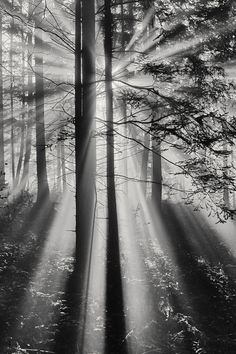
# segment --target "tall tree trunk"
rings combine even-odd
[[[223,191],[223,201],[226,208],[230,208],[230,198],[229,194],[228,177],[229,173],[228,162],[228,158],[227,154],[223,156],[223,172],[225,179],[225,181]],[[226,151],[228,150],[228,147],[227,142],[224,142],[223,145],[223,150]],[[223,122],[222,125],[222,130],[224,133],[225,126],[225,122]]]
[[[147,181],[149,176],[148,175],[148,165],[149,159],[150,153],[149,155],[150,143],[151,139],[150,135],[147,131],[144,136],[144,148],[142,153],[141,166],[141,180]],[[147,25],[146,24],[142,31],[146,31],[145,32],[143,43],[144,49],[148,40],[149,42],[149,35],[152,29],[152,23]],[[152,0],[150,2],[149,0],[144,2],[143,7],[144,5],[144,10],[145,12],[152,6],[153,2]],[[143,192],[145,196],[147,192],[147,183],[143,182]],[[155,159],[155,154],[154,156],[152,152],[152,164]],[[155,176],[154,175],[154,171],[152,171],[152,180]],[[153,149],[153,145],[152,143],[151,149]],[[152,197],[153,195],[153,189],[152,191]]]
[[[21,131],[20,147],[18,163],[17,166],[15,179],[14,184],[15,188],[17,186],[19,181],[20,175],[23,159],[24,149],[25,131],[24,113],[22,113]]]
[[[148,177],[148,172],[147,174],[148,168],[149,153],[150,143],[150,134],[147,132],[145,132],[144,141],[144,146],[145,146],[142,153],[141,168],[141,180],[146,181],[147,181]],[[147,182],[143,182],[143,190],[144,196],[146,195],[147,187]]]
[[[125,27],[124,10],[124,0],[121,0],[120,4],[121,8],[121,51],[125,52]]]
[[[157,210],[161,211],[162,197],[162,172],[161,151],[161,142],[158,138],[158,140],[152,140],[152,193],[152,200],[154,205],[156,206]],[[148,27],[148,33],[152,33],[154,26],[155,22],[155,18],[154,15]],[[153,1],[150,1],[150,6],[153,6]],[[157,114],[159,113],[155,113],[153,114]]]
[[[65,145],[64,140],[62,140],[60,145],[61,147],[61,162],[62,178],[62,182],[63,192],[65,192],[66,188],[67,181],[66,174],[66,169],[65,152]]]
[[[127,150],[127,140],[128,136],[127,121],[127,106],[126,101],[127,100],[123,99],[121,101],[121,111],[122,117],[124,121],[124,138],[125,136],[124,145],[124,176],[126,177],[128,176],[128,172],[127,155],[128,157]],[[124,9],[124,2],[125,1],[121,0],[121,50],[123,53],[124,56],[125,54],[125,28]],[[128,192],[128,181],[129,180],[125,181],[125,189],[126,195]]]
[[[23,29],[22,32],[22,110],[21,133],[21,137],[20,146],[19,157],[16,172],[15,182],[15,186],[17,186],[20,178],[20,174],[22,166],[23,160],[24,149],[25,131],[25,51],[24,38]]]
[[[234,145],[230,148],[232,149],[231,158],[231,164],[233,171],[235,168],[235,145]],[[233,191],[231,192],[232,196],[232,209],[235,210],[236,210],[236,195],[235,191]]]
[[[81,0],[76,0],[76,30],[75,53],[75,143],[76,165],[76,264],[79,276],[78,283],[78,291],[81,298],[79,318],[80,318],[80,326],[84,327],[86,312],[86,300],[89,282],[89,276],[90,268],[92,243],[94,227],[96,202],[95,183],[96,156],[95,149],[95,141],[93,134],[95,124],[96,92],[95,49],[95,4],[94,0],[83,0],[81,10]],[[79,333],[79,338],[78,342],[79,348],[79,352],[83,353],[83,329]],[[82,44],[81,41],[81,19],[82,21]],[[81,78],[83,78],[83,85],[81,86]],[[81,47],[82,49],[82,59],[81,56]]]
[[[57,162],[57,178],[56,176],[57,182],[57,192],[60,193],[61,191],[61,152],[60,141],[57,141],[56,152],[57,152],[57,156],[56,160]]]
[[[5,183],[5,168],[4,147],[4,130],[3,111],[3,69],[2,71],[3,64],[3,60],[2,31],[2,14],[0,11],[0,191],[4,189]]]
[[[35,55],[35,92],[36,114],[36,155],[37,175],[38,189],[37,202],[41,202],[45,199],[49,199],[49,189],[47,175],[46,152],[45,130],[44,115],[44,90],[43,67],[43,55],[42,53],[43,49],[42,30],[36,27],[41,26],[41,22],[43,18],[43,6],[42,1],[36,0],[35,7],[37,9],[35,14],[37,19],[35,25],[35,46],[36,50]]]
[[[10,75],[10,104],[11,124],[11,159],[12,185],[14,185],[15,179],[15,153],[14,134],[14,102],[13,83],[13,35],[14,19],[12,18],[10,26],[11,27],[10,38],[10,51],[9,55]],[[12,11],[13,9],[14,4],[13,0],[12,1],[11,5],[12,7]]]
[[[226,180],[226,183],[223,190],[223,199],[224,203],[227,208],[230,208],[230,201],[229,192],[229,188],[227,183],[228,181]],[[228,157],[227,155],[223,157],[223,170],[226,178],[228,177]],[[227,143],[224,143],[224,150],[227,151]]]
[[[113,119],[113,101],[112,78],[112,23],[111,0],[105,0],[105,17],[104,21],[105,31],[104,45],[105,59],[105,81],[106,103],[107,137],[107,206],[108,212],[107,239],[107,258],[106,281],[106,333],[105,352],[106,354],[117,353],[125,354],[127,352],[126,343],[124,339],[126,331],[125,326],[124,309],[121,272],[119,241],[117,213],[116,197],[114,173],[114,142]]]
[[[23,169],[21,182],[22,188],[23,191],[25,189],[28,181],[29,173],[29,166],[31,154],[32,137],[33,115],[33,89],[32,66],[32,58],[33,40],[33,36],[31,31],[30,30],[28,34],[27,53],[27,60],[28,64],[27,68],[28,74],[28,95],[27,99],[28,103],[27,122],[26,126],[27,132],[26,130],[25,149]],[[31,5],[29,5],[29,14],[31,14],[32,8],[31,10]]]
[[[162,172],[161,151],[161,142],[158,140],[153,140],[152,145],[152,196],[152,200],[157,210],[161,211],[162,197]]]

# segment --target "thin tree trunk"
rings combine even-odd
[[[141,170],[141,180],[146,181],[147,181],[148,177],[148,164],[149,154],[150,138],[150,134],[146,132],[145,135],[144,140],[144,144],[145,148],[144,148],[142,153]],[[143,191],[144,195],[146,195],[147,187],[147,183],[145,182],[143,182]]]
[[[224,186],[223,193],[223,200],[226,207],[229,208],[230,206],[229,189],[227,183],[227,179],[226,181],[226,185]],[[228,177],[228,156],[224,156],[223,159],[223,164],[224,170],[223,170],[226,177]],[[224,146],[224,150],[227,151],[227,145],[225,142]]]
[[[33,42],[32,44],[33,39],[32,32],[29,31],[28,36],[27,50],[28,52],[27,56],[28,56],[27,60],[28,64],[28,98],[27,96],[28,104],[28,113],[27,124],[26,128],[27,128],[25,144],[25,151],[23,169],[21,182],[23,191],[26,187],[28,181],[29,173],[29,166],[31,154],[32,137],[33,115],[33,90],[32,65],[32,54]],[[32,11],[31,6],[29,8],[29,14]]]
[[[20,146],[19,157],[17,166],[15,179],[14,184],[15,188],[17,186],[19,181],[21,168],[22,168],[23,157],[24,151],[24,146],[25,134],[25,130],[24,113],[22,113],[21,132],[21,137]]]
[[[152,140],[152,193],[152,199],[153,203],[156,207],[156,208],[159,212],[161,211],[162,199],[162,171],[161,150],[161,142],[158,138],[158,140]],[[155,21],[155,17],[153,16],[152,20],[148,28],[149,33],[151,33],[154,27]],[[150,2],[150,6],[153,5],[153,2]]]
[[[127,151],[127,139],[128,135],[127,122],[127,105],[125,99],[122,99],[121,102],[121,111],[122,117],[124,121],[124,147],[124,176],[126,177],[128,176],[128,172],[127,157],[128,156]],[[124,5],[123,0],[121,0],[121,51],[123,52],[123,56],[125,53],[125,29],[124,10]],[[128,192],[128,181],[125,181],[125,189],[126,195]]]
[[[125,32],[125,28],[124,11],[124,0],[121,0],[120,7],[121,5],[121,49],[124,53],[125,49],[125,35],[124,37]]]
[[[61,191],[61,152],[60,141],[57,141],[56,152],[57,150],[57,159],[56,157],[57,165],[57,192],[60,193]]]
[[[226,155],[224,156],[223,157],[223,174],[224,174],[226,179],[226,183],[224,184],[223,193],[223,201],[225,205],[226,208],[230,208],[230,200],[229,191],[228,182],[227,180],[229,172],[228,169],[228,156]],[[228,146],[226,141],[225,143],[224,141],[223,146],[224,151],[226,151],[228,150]],[[224,131],[225,125],[225,124],[223,121],[222,127],[222,131]]]
[[[141,162],[141,180],[143,180],[147,181],[148,179],[148,168],[149,156],[150,156],[149,152],[151,138],[149,133],[147,132],[146,131],[144,138],[144,146],[145,146],[143,150]],[[146,29],[145,34],[146,34],[144,38],[143,44],[144,48],[146,46],[146,42],[149,41],[149,35],[151,30],[152,24],[149,24]],[[152,1],[149,1],[144,3],[144,10],[147,11],[152,5]],[[143,183],[143,192],[145,196],[147,193],[147,183]],[[154,161],[154,156],[152,153],[152,161]],[[142,29],[145,30],[145,28]]]
[[[67,181],[66,174],[66,170],[65,153],[65,145],[64,140],[62,140],[60,145],[61,147],[61,164],[62,176],[62,180],[63,192],[65,192],[66,188]]]
[[[15,153],[14,134],[14,104],[13,85],[13,35],[14,19],[12,19],[11,22],[10,44],[9,62],[10,68],[10,76],[11,74],[10,81],[10,104],[11,124],[11,157],[12,181],[12,185],[14,185],[15,179]],[[13,10],[13,8],[14,4],[13,0],[11,5]]]
[[[105,17],[104,21],[105,31],[104,45],[105,57],[105,81],[106,103],[107,138],[107,206],[108,212],[107,239],[107,259],[106,282],[106,331],[105,335],[106,339],[105,344],[105,354],[115,353],[119,354],[120,353],[124,354],[127,352],[126,343],[124,339],[126,334],[125,326],[124,309],[121,272],[120,258],[119,239],[117,213],[116,197],[114,173],[114,142],[113,119],[113,101],[112,78],[112,25],[111,0],[105,0]]]
[[[15,186],[17,186],[20,178],[20,174],[22,166],[23,160],[24,149],[25,131],[25,83],[24,85],[25,77],[25,54],[24,35],[22,30],[22,113],[21,130],[21,134],[20,149],[18,162],[16,172],[15,182]]]
[[[0,191],[4,189],[5,183],[5,168],[4,147],[4,130],[3,111],[3,72],[2,68],[3,64],[3,60],[2,39],[2,14],[0,11]]]
[[[37,26],[41,26],[41,21],[43,17],[43,4],[37,0],[37,15],[36,13],[37,20],[35,24],[35,46],[36,50],[35,57],[35,92],[36,114],[36,157],[37,171],[38,191],[37,200],[40,204],[44,199],[49,199],[49,189],[47,175],[46,150],[45,132],[44,113],[44,90],[43,67],[43,56],[42,52],[43,48],[42,31],[41,29],[37,29]]]
[[[232,148],[232,152],[231,156],[232,162],[231,161],[233,169],[235,168],[235,163],[234,156],[235,158],[234,145]],[[236,207],[236,194],[234,190],[233,192],[233,208],[235,211]]]
[[[162,197],[162,172],[161,151],[161,144],[159,140],[153,140],[152,147],[153,152],[152,153],[152,200],[157,210],[161,211]]]

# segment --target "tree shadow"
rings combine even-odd
[[[221,352],[234,353],[236,349],[236,335],[234,329],[236,325],[236,318],[235,314],[236,306],[236,291],[235,284],[223,271],[224,265],[230,263],[235,265],[235,260],[230,253],[227,248],[219,239],[214,231],[209,227],[204,219],[198,213],[194,213],[191,209],[185,206],[168,204],[166,203],[163,208],[162,214],[170,248],[167,252],[174,257],[174,261],[179,270],[181,285],[186,297],[191,306],[193,315],[195,322],[204,335],[205,345],[206,352],[223,353]],[[173,307],[184,313],[185,302],[182,303],[183,310],[181,310],[178,296],[174,296],[172,300]]]
[[[28,290],[28,285],[32,278],[35,269],[40,259],[43,248],[48,235],[49,230],[55,215],[54,205],[49,201],[44,201],[43,205],[35,203],[32,208],[26,212],[23,224],[14,226],[14,234],[4,238],[10,251],[7,250],[3,256],[6,257],[6,254],[10,254],[7,265],[2,271],[0,275],[1,285],[1,315],[0,330],[1,332],[0,347],[1,352],[5,350],[6,343],[9,346],[9,338],[17,337],[17,328],[22,309],[21,306]]]
[[[74,256],[74,265],[73,270],[67,280],[65,287],[64,310],[60,315],[58,322],[58,326],[55,338],[55,343],[52,349],[55,354],[63,354],[67,353],[74,354],[81,352],[78,350],[82,343],[78,343],[79,339],[79,333],[81,330],[79,321],[80,315],[81,298],[80,289],[80,277],[78,263]]]

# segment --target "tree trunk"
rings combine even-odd
[[[142,153],[141,170],[141,180],[146,181],[147,181],[148,177],[148,172],[147,174],[148,168],[149,151],[150,143],[150,134],[146,132],[145,135],[144,140],[144,144],[145,148],[144,148]],[[143,190],[144,196],[146,196],[147,186],[147,182],[143,182],[142,184],[143,186]]]
[[[14,184],[15,188],[17,186],[19,181],[20,175],[23,159],[24,149],[25,131],[24,113],[22,113],[21,131],[21,137],[20,146],[19,157],[17,166],[15,179]]]
[[[118,353],[124,354],[127,352],[126,343],[124,339],[126,334],[125,325],[124,310],[122,286],[119,243],[116,197],[114,173],[114,142],[113,119],[113,101],[112,78],[112,25],[111,0],[105,0],[105,17],[104,21],[105,31],[104,45],[105,59],[105,82],[106,104],[107,136],[107,206],[108,212],[107,239],[107,258],[106,281],[106,317],[105,340],[105,354]]]
[[[124,121],[124,176],[127,177],[128,175],[128,171],[127,156],[128,158],[127,149],[127,140],[128,136],[127,121],[127,107],[126,100],[122,98],[121,103],[121,111],[122,117]],[[125,28],[124,9],[124,5],[123,0],[121,0],[121,50],[123,53],[124,56],[125,54]],[[126,181],[125,179],[125,192],[127,196],[128,190],[128,180]]]
[[[13,84],[13,36],[14,18],[13,20],[12,18],[10,28],[11,26],[10,39],[10,52],[9,56],[10,74],[10,104],[11,124],[11,158],[12,180],[12,184],[14,187],[15,177],[15,153],[14,134],[14,103]],[[14,3],[13,0],[11,5],[13,10]]]
[[[146,131],[144,138],[144,147],[142,155],[141,166],[141,180],[147,181],[148,177],[148,167],[149,155],[150,142],[151,138],[149,133],[147,132]],[[149,42],[149,35],[152,29],[153,22],[152,24],[148,24],[148,26],[143,28],[143,31],[145,31],[145,35],[143,41],[143,43],[144,49],[148,40]],[[152,1],[145,1],[144,4],[144,11],[146,12],[152,5]],[[147,193],[147,183],[143,182],[143,191],[145,197]],[[152,156],[152,164],[155,159],[155,155],[151,152]],[[154,176],[154,170],[153,168],[152,175],[152,179]],[[152,150],[153,148],[153,143],[152,145]],[[152,191],[152,196],[153,194],[153,189]]]
[[[95,5],[94,0],[83,0],[81,10],[81,2],[76,0],[76,29],[75,52],[75,144],[76,166],[76,266],[78,270],[78,286],[77,290],[81,298],[79,318],[81,328],[78,341],[79,348],[79,352],[83,353],[83,331],[86,313],[86,299],[88,290],[92,243],[94,227],[96,202],[95,183],[96,156],[95,149],[95,140],[93,136],[92,137],[95,124],[96,92],[95,49]],[[82,44],[81,41],[81,19],[82,21]],[[83,78],[83,86],[81,86],[81,78]],[[81,56],[81,46],[82,48],[82,59]]]
[[[16,172],[15,182],[15,186],[17,186],[20,178],[20,174],[22,166],[23,160],[24,149],[25,131],[25,83],[24,85],[25,77],[25,54],[24,35],[22,30],[22,113],[21,130],[21,134],[20,149],[18,162]]]
[[[161,210],[162,198],[162,172],[161,151],[161,142],[156,140],[153,140],[152,147],[153,152],[152,153],[152,201],[157,210],[159,211]]]
[[[28,56],[27,60],[28,64],[28,98],[27,96],[28,104],[28,111],[27,113],[28,115],[26,127],[27,131],[26,133],[25,148],[24,162],[21,182],[22,188],[23,191],[26,187],[28,181],[29,173],[29,166],[31,154],[32,137],[33,115],[33,92],[32,67],[32,51],[33,45],[32,43],[33,39],[32,32],[29,31],[28,36],[28,52],[27,56]],[[30,5],[29,10],[29,14],[32,10]]]
[[[66,174],[66,169],[65,152],[65,145],[64,140],[62,140],[60,145],[61,147],[61,162],[62,178],[62,182],[63,192],[65,192],[66,188],[67,181]]]
[[[226,180],[226,183],[223,190],[223,200],[226,207],[226,208],[230,208],[230,199],[229,194],[228,181]],[[228,177],[228,156],[224,156],[223,159],[223,170],[226,178]],[[224,143],[224,150],[227,151],[227,143]]]
[[[3,111],[3,69],[2,71],[3,63],[3,59],[2,38],[2,14],[0,11],[0,191],[2,191],[5,185],[5,168],[4,147],[4,130]]]
[[[56,152],[57,150],[57,159],[56,157],[57,163],[57,178],[56,176],[57,184],[57,192],[60,193],[61,193],[61,148],[60,146],[61,142],[59,141],[57,141]]]
[[[40,26],[43,18],[43,4],[37,0],[35,5],[38,5],[36,14],[37,20],[35,24],[35,46],[36,50],[35,57],[35,92],[36,114],[36,153],[37,175],[38,189],[37,202],[41,202],[49,198],[49,189],[47,176],[46,155],[45,129],[44,116],[44,90],[43,67],[43,56],[42,52],[43,48],[42,31],[41,29],[37,29],[37,26]]]

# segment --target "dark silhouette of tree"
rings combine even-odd
[[[3,45],[2,33],[3,29],[2,22],[2,13],[0,10],[0,191],[4,188],[5,182],[5,160],[4,155],[5,157],[4,150],[4,135],[3,106],[3,68],[2,70],[3,62]]]
[[[37,170],[38,192],[37,199],[39,203],[46,199],[46,201],[49,197],[49,189],[47,176],[46,153],[45,129],[44,116],[44,88],[43,65],[43,47],[42,30],[39,28],[43,19],[43,3],[36,1],[34,5],[35,9],[35,15],[36,19],[35,26],[36,30],[35,41],[35,93],[36,115],[36,150],[37,166]]]
[[[12,16],[10,23],[10,45],[9,58],[10,78],[10,102],[11,122],[11,164],[12,182],[13,186],[15,182],[15,135],[14,128],[15,124],[14,113],[14,87],[13,68],[14,64],[13,63],[14,42],[13,40],[14,34],[14,19]],[[14,6],[14,0],[12,0],[11,3],[11,8],[13,12]]]
[[[78,272],[77,285],[78,296],[80,297],[79,312],[80,327],[82,328],[80,332],[78,341],[80,350],[83,350],[83,332],[84,318],[86,311],[86,302],[89,280],[92,242],[94,229],[96,196],[95,191],[95,170],[96,166],[95,161],[95,143],[93,135],[94,130],[95,118],[96,87],[95,83],[96,79],[95,72],[95,4],[93,0],[82,2],[82,9],[80,1],[76,1],[76,15],[75,13],[76,25],[75,56],[75,138],[76,180],[76,267]]]
[[[21,50],[22,70],[22,74],[21,72],[22,80],[22,84],[21,103],[22,107],[21,108],[21,119],[20,126],[21,124],[20,135],[20,148],[18,161],[16,171],[16,175],[14,184],[17,186],[19,182],[20,178],[21,171],[23,163],[24,154],[25,140],[25,118],[26,100],[25,75],[25,49],[26,49],[25,45],[25,41],[23,28],[22,27],[20,32],[21,38]],[[22,0],[20,3],[20,10],[22,13]]]
[[[62,188],[65,193],[66,190],[67,182],[66,169],[66,165],[65,148],[65,144],[64,140],[62,140],[60,145],[61,151],[61,165],[62,181]]]
[[[104,43],[105,65],[105,82],[106,104],[107,140],[107,219],[107,255],[106,278],[106,304],[105,353],[127,353],[125,334],[126,336],[123,297],[120,256],[119,235],[117,215],[116,194],[115,182],[114,159],[114,142],[113,112],[112,65],[113,37],[112,27],[113,23],[110,0],[105,0],[104,7]]]
[[[33,104],[34,100],[33,93],[33,75],[32,71],[33,63],[33,36],[32,31],[30,28],[27,34],[27,92],[27,116],[26,129],[25,150],[23,166],[22,177],[21,181],[22,189],[23,190],[25,189],[28,181],[29,173],[29,168],[31,153],[32,138],[33,116],[34,118],[33,111]],[[32,11],[32,4],[29,4],[29,16]]]

